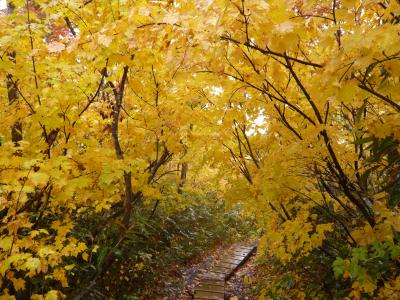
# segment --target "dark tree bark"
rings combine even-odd
[[[8,95],[9,105],[13,104],[14,102],[18,100],[18,92],[17,83],[12,79],[12,75],[11,74],[7,74],[6,78],[6,82]],[[11,133],[12,141],[17,144],[18,144],[18,142],[22,140],[22,124],[18,121],[16,122],[15,122],[11,128]],[[11,61],[15,63],[16,52],[11,52],[8,56]]]

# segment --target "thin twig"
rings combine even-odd
[[[321,68],[323,67],[323,65],[316,63],[306,61],[291,57],[281,53],[273,51],[269,49],[263,49],[253,44],[254,43],[250,44],[249,42],[245,42],[243,43],[237,40],[232,38],[228,35],[222,35],[220,38],[223,40],[228,41],[234,43],[238,45],[242,45],[247,47],[258,51],[266,55],[272,55],[287,59],[306,65],[314,67]]]

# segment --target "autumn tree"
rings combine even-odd
[[[222,93],[213,99],[225,113],[220,118],[220,138],[224,141],[221,156],[230,157],[230,164],[236,167],[239,177],[233,176],[226,198],[242,203],[246,211],[255,213],[263,230],[262,245],[283,263],[299,262],[306,257],[325,257],[326,268],[331,269],[332,262],[336,278],[344,277],[343,286],[353,286],[353,297],[378,295],[384,298],[396,290],[398,249],[398,143],[399,101],[396,97],[399,86],[399,46],[397,42],[399,3],[395,1],[272,1],[244,1],[233,1],[227,6],[221,23],[224,28],[219,46],[221,58],[218,65],[211,64],[205,72],[219,75]],[[369,260],[380,260],[391,267],[369,271]],[[262,132],[254,128],[259,114],[266,119]],[[390,272],[386,279],[381,279],[381,273]],[[334,275],[328,272],[325,281]]]
[[[89,285],[94,285],[111,263],[115,249],[120,248],[135,229],[134,222],[140,207],[151,206],[149,220],[164,200],[184,197],[185,190],[198,187],[224,194],[227,203],[242,206],[244,214],[255,217],[261,235],[260,252],[272,255],[284,265],[298,267],[307,264],[319,285],[307,294],[300,288],[295,291],[297,297],[339,294],[343,296],[389,298],[399,292],[399,138],[399,22],[400,4],[396,1],[257,1],[253,0],[157,1],[10,1],[11,10],[0,18],[0,77],[3,106],[1,113],[0,204],[0,285],[4,297],[57,299],[65,293],[76,262],[85,263],[96,253],[98,245],[73,233],[76,224],[94,215],[101,216],[118,226],[118,237],[102,255],[102,264],[97,266]],[[325,271],[322,283],[316,265]],[[292,275],[299,286],[302,277]],[[84,290],[76,298],[86,296]]]
[[[190,88],[185,85],[184,76],[193,62],[189,60],[193,46],[188,17],[183,18],[185,11],[194,7],[192,2],[179,6],[169,3],[127,1],[123,3],[88,1],[12,1],[13,11],[1,18],[1,46],[3,53],[0,63],[3,100],[2,121],[1,204],[1,257],[0,283],[3,292],[26,297],[29,290],[37,290],[42,283],[34,278],[50,278],[53,282],[53,290],[43,290],[47,297],[60,298],[62,289],[68,287],[67,273],[71,272],[72,265],[67,265],[63,257],[77,257],[86,262],[96,245],[90,245],[74,237],[72,231],[77,220],[92,212],[103,214],[112,209],[111,218],[120,224],[120,237],[114,247],[120,247],[130,228],[135,207],[146,201],[154,201],[154,211],[166,193],[177,194],[178,187],[183,188],[179,166],[186,163],[191,133],[196,111],[191,105]],[[110,264],[111,253],[107,253],[104,265]]]

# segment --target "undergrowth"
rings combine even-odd
[[[246,239],[254,229],[251,221],[242,219],[238,208],[227,210],[223,202],[211,193],[204,196],[185,195],[179,200],[160,202],[148,201],[137,206],[132,219],[132,223],[125,236],[121,236],[121,224],[114,222],[115,218],[110,218],[115,209],[101,215],[93,212],[76,222],[75,234],[78,239],[84,240],[92,252],[87,261],[73,262],[73,269],[69,280],[71,288],[69,292],[71,297],[81,295],[83,299],[101,299],[108,297],[119,299],[163,299],[168,292],[168,286],[164,283],[169,276],[179,276],[179,268],[191,259],[198,256],[205,255],[206,251],[222,241],[229,242]],[[75,287],[84,287],[79,289]]]

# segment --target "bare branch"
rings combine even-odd
[[[357,86],[360,88],[372,94],[385,102],[391,106],[399,112],[400,112],[400,105],[395,102],[400,102],[391,100],[388,96],[383,95],[377,92],[371,88],[367,87],[365,84],[361,83]]]
[[[229,35],[225,34],[220,37],[221,39],[238,45],[242,45],[260,52],[261,53],[267,55],[272,55],[283,58],[300,63],[304,65],[312,66],[313,67],[321,68],[324,66],[323,65],[306,61],[302,60],[292,57],[290,57],[285,54],[273,51],[269,49],[263,49],[257,46],[252,43],[246,42],[243,43],[237,40],[230,37]]]

